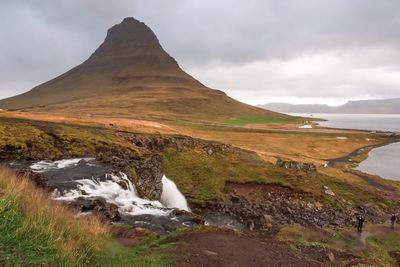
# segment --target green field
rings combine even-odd
[[[225,120],[224,123],[231,125],[244,126],[242,125],[253,124],[264,124],[285,123],[300,123],[300,119],[295,117],[287,116],[276,116],[272,117],[258,116],[242,116],[244,117],[240,117],[233,119]]]

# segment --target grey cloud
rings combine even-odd
[[[0,2],[1,31],[0,48],[0,98],[16,94],[65,71],[87,58],[102,41],[108,28],[121,21],[123,17],[133,16],[149,25],[156,33],[164,47],[185,69],[198,75],[204,82],[236,94],[239,90],[250,95],[277,95],[286,92],[294,96],[311,95],[322,85],[326,87],[326,95],[331,98],[332,88],[336,88],[336,97],[353,98],[357,95],[386,96],[398,94],[397,82],[391,85],[388,80],[380,84],[373,80],[369,85],[354,78],[345,77],[351,88],[341,91],[340,81],[344,76],[337,65],[331,76],[321,75],[305,82],[303,77],[294,77],[265,80],[249,75],[242,75],[240,90],[235,83],[204,73],[211,68],[224,69],[234,68],[241,69],[254,62],[268,62],[276,60],[287,62],[303,55],[319,54],[331,51],[340,51],[356,62],[348,65],[348,74],[353,74],[356,69],[369,68],[379,70],[383,69],[392,74],[398,72],[400,59],[400,2],[396,0],[377,1],[373,0],[294,0],[280,1],[250,0],[246,1],[232,0],[134,0],[109,1],[105,0],[16,0]]]

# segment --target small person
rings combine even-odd
[[[357,226],[358,233],[362,233],[363,224],[365,220],[361,215],[358,215],[357,218],[358,223]]]
[[[394,226],[397,220],[397,215],[396,214],[392,214],[391,219],[390,217],[391,223],[391,228],[394,229]]]

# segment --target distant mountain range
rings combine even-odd
[[[370,100],[350,101],[343,105],[339,106],[333,106],[317,104],[303,104],[297,105],[286,103],[270,103],[259,105],[259,107],[277,112],[288,113],[331,113],[354,114],[400,114],[400,98],[393,98],[395,99],[374,100]]]

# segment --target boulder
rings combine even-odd
[[[105,223],[116,222],[120,220],[121,216],[118,209],[118,206],[112,203],[107,202],[104,198],[100,197],[90,198],[86,198],[80,197],[73,202],[69,203],[70,206],[76,208],[82,212],[92,212],[95,216],[99,217],[102,222]]]

